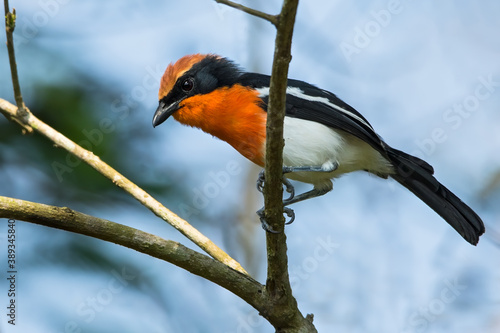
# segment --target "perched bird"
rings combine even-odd
[[[391,147],[380,138],[366,119],[357,111],[332,93],[299,80],[288,79],[286,94],[286,113],[284,121],[284,136],[285,144],[283,152],[284,173],[290,179],[312,184],[314,188],[308,192],[295,196],[288,181],[286,185],[292,196],[284,201],[285,207],[293,203],[324,194],[332,190],[332,179],[349,172],[363,170],[383,178],[391,177],[411,191],[450,224],[468,242],[475,245],[485,230],[483,222],[473,210],[433,177],[434,168],[422,160]],[[182,124],[198,128],[228,143],[250,160],[263,168],[265,159],[266,123],[270,76],[261,74],[244,72],[230,60],[213,54],[186,55],[168,66],[161,80],[159,92],[159,106],[154,114],[153,127],[158,126],[171,116]]]

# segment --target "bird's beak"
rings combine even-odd
[[[155,127],[161,124],[165,121],[174,113],[179,109],[179,101],[177,101],[169,105],[166,105],[164,101],[160,101],[157,109],[154,115],[152,123],[153,127]]]

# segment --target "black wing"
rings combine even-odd
[[[387,155],[387,146],[375,132],[367,120],[357,111],[334,94],[316,87],[303,81],[288,79],[286,114],[287,116],[307,120],[314,121],[333,128],[345,131],[359,138],[369,144],[383,155]],[[267,110],[268,96],[265,92],[269,87],[270,81],[270,76],[254,73],[245,73],[239,78],[238,83],[257,89],[261,90],[265,109]]]

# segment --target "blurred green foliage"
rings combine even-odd
[[[141,103],[130,104],[122,113],[113,112],[112,106],[123,97],[124,89],[105,81],[97,72],[84,72],[34,45],[30,45],[30,52],[37,55],[36,63],[42,68],[39,73],[29,68],[30,75],[21,79],[25,102],[35,116],[73,141],[92,151],[104,161],[162,202],[175,202],[188,196],[181,184],[174,181],[179,172],[174,170],[175,166],[163,165],[158,159],[158,155],[147,148],[154,134],[149,119],[140,119],[145,116]],[[128,211],[132,214],[143,210],[144,218],[164,224],[122,190],[98,172],[63,149],[57,147],[48,139],[37,133],[30,135],[22,135],[20,127],[0,116],[0,195],[68,207],[98,216],[100,210]],[[28,268],[33,270],[49,267],[63,269],[71,275],[89,273],[105,275],[112,269],[126,266],[136,271],[140,270],[128,249],[119,248],[118,252],[109,250],[112,245],[84,236],[26,224],[34,238],[24,236],[23,241],[38,249],[26,254],[23,259]],[[134,287],[154,297],[159,294],[158,287],[146,276],[134,282]],[[0,97],[12,101],[11,84],[1,84]],[[44,62],[59,66],[57,71],[48,78],[45,73],[52,68],[44,68]],[[7,83],[11,76],[3,76],[2,80]],[[125,251],[126,257],[116,256]],[[152,117],[153,109],[148,115]],[[18,61],[20,67],[23,61]]]

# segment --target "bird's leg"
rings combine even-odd
[[[302,201],[316,197],[321,196],[329,192],[332,188],[327,187],[323,188],[316,188],[316,187],[311,190],[293,197],[294,198],[288,199],[283,201],[283,205],[286,206]],[[290,225],[291,222],[286,223]]]
[[[324,172],[326,173],[334,171],[338,168],[338,163],[336,162],[329,161],[319,166],[283,166],[283,174],[297,172]],[[290,194],[289,198],[285,199],[286,202],[293,199],[295,195],[294,187],[287,178],[283,177],[283,183],[286,187],[286,191]],[[263,169],[259,174],[257,181],[257,188],[259,192],[263,193],[263,191],[265,180],[265,170]],[[307,199],[307,198],[300,200],[298,200],[291,203],[301,201]],[[321,193],[317,195],[322,195]]]
[[[291,224],[295,219],[295,214],[293,210],[287,206],[295,203],[326,194],[332,189],[331,187],[315,188],[312,190],[301,194],[295,197],[295,191],[293,186],[287,178],[283,177],[283,183],[286,187],[286,191],[291,195],[283,201],[284,211],[290,219],[290,220],[284,224]],[[320,166],[283,166],[283,173],[304,172],[332,172],[338,168],[338,163],[329,161]],[[263,229],[272,233],[279,233],[270,227],[265,218],[265,212],[264,214],[265,206],[257,211],[257,215],[259,216]],[[263,193],[265,178],[265,173],[263,169],[259,174],[257,182],[257,188],[259,192]]]
[[[332,161],[328,161],[324,163],[325,164],[314,166],[284,166],[283,169],[283,173],[304,172],[326,172],[324,173],[332,172],[339,168],[339,164],[336,162]]]
[[[329,161],[320,166],[287,166],[283,167],[283,173],[302,172],[324,172],[326,173],[335,171],[339,166],[337,162]],[[309,191],[296,196],[291,197],[283,201],[284,207],[295,203],[326,194],[333,188],[329,187],[318,188],[316,187]],[[288,222],[287,224],[292,223]]]

